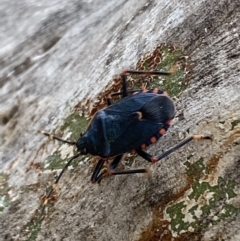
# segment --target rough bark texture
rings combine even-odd
[[[0,234],[3,240],[21,239],[25,240],[22,229],[31,219],[39,205],[46,188],[53,179],[53,172],[38,172],[33,163],[43,162],[47,156],[55,150],[57,144],[50,143],[35,131],[45,128],[51,131],[61,124],[74,105],[90,95],[93,99],[109,82],[114,75],[127,68],[132,68],[143,54],[154,49],[159,43],[171,43],[178,46],[182,46],[193,62],[192,74],[189,86],[176,102],[177,115],[173,125],[166,136],[147,151],[155,155],[173,145],[187,135],[199,133],[213,135],[213,141],[193,142],[155,165],[151,165],[138,157],[134,166],[146,167],[152,171],[151,179],[139,175],[112,177],[104,179],[101,185],[93,185],[89,183],[90,164],[85,162],[76,168],[66,172],[61,180],[58,191],[59,196],[43,222],[35,240],[122,240],[212,240],[240,241],[240,108],[240,4],[238,0],[198,1],[181,0],[173,1],[88,1],[48,1],[34,2],[25,0],[17,2],[2,1],[0,19],[2,28],[0,38],[1,43],[0,56],[0,98],[1,170],[9,174],[8,184],[11,203],[0,215]],[[40,183],[35,190],[31,189],[36,183]]]

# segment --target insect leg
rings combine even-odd
[[[140,156],[149,162],[152,162],[150,163],[154,162],[154,157],[141,149],[137,149],[136,151],[139,156]]]
[[[101,159],[100,159],[97,164],[91,177],[91,182],[94,183],[98,182],[99,177],[99,173],[101,175],[100,173],[104,164],[105,160]]]
[[[111,175],[117,175],[128,174],[143,173],[148,173],[148,170],[146,169],[133,169],[131,170],[116,171],[113,171],[112,170]]]
[[[120,156],[116,156],[112,162],[109,167],[110,170],[112,170],[112,171],[106,170],[108,169],[102,169],[104,162],[104,160],[100,159],[98,162],[96,167],[93,173],[91,180],[94,183],[100,183],[104,176],[111,175],[114,170],[118,165],[120,162],[123,155],[118,155]]]
[[[194,135],[187,138],[173,147],[167,150],[156,157],[154,157],[141,149],[137,149],[136,151],[138,154],[140,156],[149,162],[150,162],[154,163],[167,156],[173,152],[180,148],[189,142],[193,140],[209,139],[211,140],[212,138],[210,136]]]
[[[191,136],[182,141],[176,145],[170,148],[164,152],[159,155],[160,156],[154,157],[153,163],[154,162],[158,161],[167,156],[181,147],[185,145],[189,142],[193,140],[204,140],[202,139],[208,140],[212,140],[212,137],[208,136],[198,135],[195,135]]]
[[[127,91],[127,94],[132,94],[136,92],[142,91],[142,89],[131,89]],[[121,91],[119,92],[115,92],[111,93],[111,96],[123,95],[123,92]]]
[[[123,98],[127,96],[128,96],[127,83],[127,76],[130,75],[161,75],[171,75],[172,73],[173,72],[161,71],[151,71],[135,70],[125,70],[120,74],[122,81],[122,89],[120,93],[121,93]],[[135,92],[134,90],[133,92]]]
[[[96,181],[99,185],[100,183],[103,178],[103,177],[108,176],[112,174],[112,171],[110,171],[106,168],[102,169],[98,169],[98,173],[96,170],[99,163],[98,163],[94,171],[95,172],[97,173],[95,173],[94,184]],[[112,162],[109,167],[110,170],[114,170],[118,165],[121,160],[121,159],[123,155],[118,155],[120,156],[116,156]],[[102,166],[100,167],[102,168]],[[93,180],[92,181],[93,183]]]
[[[117,171],[115,170],[120,161],[121,161],[122,155],[116,157],[115,158],[111,164],[110,167],[110,175],[117,175],[128,174],[141,173],[145,173],[148,171],[145,169],[139,169],[127,170]]]
[[[122,75],[120,75],[122,79],[122,96],[123,98],[127,96],[128,96],[127,89],[127,76],[125,75],[120,74]]]
[[[112,170],[115,170],[120,162],[123,156],[124,155],[120,155],[116,156],[112,162],[109,167],[111,171]]]
[[[161,159],[167,156],[173,152],[180,148],[189,142],[193,140],[198,140],[207,139],[211,140],[213,139],[209,136],[198,135],[195,135],[191,136],[187,138],[173,147],[167,150],[156,157],[154,157],[154,161],[153,162],[159,161]]]
[[[94,173],[91,180],[92,180],[93,183],[100,183],[105,176],[116,175],[128,174],[143,173],[147,173],[149,172],[145,169],[139,169],[127,170],[117,171],[115,170],[120,162],[122,158],[123,155],[118,155],[120,156],[116,156],[111,164],[110,163],[109,169],[105,168],[106,169],[102,169],[103,164],[100,159],[94,171]]]
[[[125,70],[119,75],[122,76],[126,76],[135,74],[136,75],[170,75],[172,74],[171,70],[170,72],[166,71],[153,71],[137,70]]]
[[[113,104],[113,102],[110,96],[108,99],[107,97],[107,105],[109,106]]]

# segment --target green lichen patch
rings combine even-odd
[[[74,155],[69,155],[64,159],[61,158],[61,154],[59,150],[58,150],[54,152],[53,155],[48,156],[46,160],[46,162],[44,168],[46,170],[52,170],[63,169],[64,167],[67,163],[69,159],[69,158]],[[78,166],[80,162],[85,161],[83,160],[91,159],[89,158],[91,157],[83,155],[85,156],[81,156],[75,159],[71,162],[70,166],[73,167],[73,168]],[[74,153],[76,154],[75,151]]]
[[[9,191],[8,181],[9,175],[5,173],[0,173],[0,211],[1,213],[4,209],[5,208],[9,206],[10,202],[10,197],[8,193]]]
[[[184,202],[182,201],[183,202],[179,202],[174,205],[173,205],[167,209],[167,213],[168,213],[171,219],[171,226],[173,230],[179,230],[179,231],[183,230],[187,230],[188,226],[188,223],[184,222],[184,217],[185,217],[182,211],[186,206]]]
[[[61,133],[70,133],[70,137],[67,139],[71,141],[76,141],[80,137],[80,133],[84,132],[86,129],[89,121],[84,117],[80,116],[77,112],[73,112],[75,113],[70,114],[65,120],[63,125],[59,128]],[[44,169],[51,169],[49,170],[61,169],[65,166],[69,158],[75,154],[76,154],[76,147],[74,146],[70,146],[67,144],[62,144],[53,154],[47,157]],[[82,156],[72,161],[71,165],[72,167],[76,167],[79,163],[80,162],[86,159],[86,156]]]
[[[191,163],[188,161],[183,164],[187,167],[186,175],[191,178],[196,181],[199,181],[204,175],[209,173],[208,168],[205,166],[203,158],[202,158],[198,160],[200,161],[194,162],[196,163]]]
[[[200,232],[208,227],[209,224],[215,224],[229,217],[232,217],[240,212],[240,208],[232,206],[229,201],[233,198],[236,197],[236,193],[234,192],[235,184],[235,180],[227,180],[227,181],[220,177],[215,182],[211,183],[207,181],[206,175],[210,175],[210,171],[201,158],[196,163],[192,164],[189,162],[184,163],[187,167],[187,174],[189,178],[193,181],[191,188],[184,193],[186,194],[176,202],[170,205],[166,209],[166,215],[167,219],[170,223],[171,229],[175,236],[185,232]],[[210,220],[205,221],[205,217],[211,217]],[[203,172],[205,174],[200,174],[199,172]]]
[[[149,53],[140,59],[137,64],[136,67],[137,70],[157,70],[170,71],[173,73],[168,76],[156,76],[148,77],[144,78],[140,76],[132,77],[133,81],[132,82],[138,83],[138,87],[145,79],[149,83],[148,86],[150,88],[158,88],[167,91],[170,96],[179,96],[180,93],[187,88],[188,81],[190,70],[190,65],[191,61],[188,55],[187,57],[182,48],[177,48],[171,45],[162,44],[157,47],[153,52]]]
[[[56,151],[53,154],[47,157],[46,162],[44,167],[45,171],[47,169],[53,170],[58,169],[62,169],[64,166],[64,160],[61,159],[61,157],[60,152]]]
[[[80,133],[84,132],[86,129],[88,125],[89,122],[90,121],[85,118],[86,117],[80,116],[78,112],[75,112],[71,114],[65,119],[64,124],[60,127],[60,131],[64,131],[72,133],[71,134],[69,138],[71,140],[75,141],[80,137]]]
[[[148,53],[140,58],[135,66],[135,70],[158,71],[169,71],[173,73],[171,75],[167,75],[149,76],[132,74],[131,76],[128,76],[128,89],[142,89],[142,85],[146,83],[146,88],[149,89],[157,88],[166,91],[169,95],[173,97],[177,97],[187,88],[189,80],[191,69],[191,60],[189,56],[187,56],[183,49],[174,46],[172,45],[162,44],[158,46],[152,51]],[[110,93],[114,92],[118,92],[121,88],[121,77],[115,77],[112,82],[112,86],[107,88],[103,93],[101,93],[98,99],[98,103],[106,103],[106,99]],[[119,96],[113,98],[114,100],[118,100],[121,98]],[[105,105],[104,104],[100,104],[101,108]]]

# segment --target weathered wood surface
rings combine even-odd
[[[160,43],[171,43],[178,46],[182,46],[193,61],[192,75],[189,87],[184,92],[176,103],[178,112],[173,126],[167,135],[148,151],[155,154],[176,143],[185,136],[193,133],[212,134],[214,138],[213,142],[205,141],[199,143],[193,142],[168,158],[155,165],[150,165],[139,158],[135,165],[150,168],[153,178],[148,179],[140,175],[116,177],[105,179],[100,186],[89,184],[90,163],[85,163],[73,170],[68,171],[61,181],[58,200],[43,222],[37,240],[177,240],[240,240],[240,144],[240,79],[240,2],[235,0],[205,1],[96,1],[71,1],[63,2],[58,0],[34,2],[28,1],[16,2],[2,1],[0,19],[1,23],[0,76],[1,163],[2,171],[10,173],[8,184],[10,188],[11,203],[0,215],[0,233],[3,240],[24,239],[20,230],[28,222],[39,205],[41,196],[53,178],[53,174],[48,172],[42,173],[33,168],[29,170],[31,162],[38,163],[44,161],[48,154],[53,152],[57,145],[48,143],[43,147],[47,140],[35,132],[42,129],[52,130],[58,126],[74,105],[90,95],[94,97],[108,84],[112,77],[123,69],[132,68],[140,56],[153,49]],[[202,158],[205,167],[193,170],[194,177],[190,178],[186,173],[187,168],[184,164],[191,155],[190,164],[197,163]],[[176,218],[180,217],[174,228],[173,219],[166,212],[168,206],[184,203],[184,208],[176,209]],[[199,195],[195,203],[191,197],[192,187],[199,185]],[[37,190],[22,191],[36,183],[41,183]],[[203,182],[210,188],[205,190],[200,188]],[[196,178],[202,170],[206,174],[199,179]],[[179,226],[181,222],[182,230],[178,232]]]

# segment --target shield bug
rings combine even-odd
[[[53,186],[47,195],[45,202],[46,203],[54,189],[64,172],[73,160],[88,153],[100,157],[91,177],[92,183],[100,183],[103,177],[111,175],[116,175],[140,173],[146,173],[147,169],[119,170],[116,169],[122,158],[124,153],[135,150],[138,155],[149,162],[154,163],[167,156],[192,140],[207,139],[212,139],[209,136],[195,135],[189,137],[178,144],[155,157],[154,157],[143,150],[148,146],[156,142],[161,136],[165,134],[170,126],[175,114],[175,107],[172,99],[168,96],[166,92],[158,89],[151,89],[147,90],[146,88],[136,90],[127,88],[127,79],[128,75],[170,75],[172,72],[156,71],[125,70],[120,74],[122,81],[122,87],[121,91],[114,93],[107,99],[108,107],[97,112],[91,121],[87,129],[76,142],[68,141],[52,135],[43,131],[41,133],[53,139],[72,145],[76,146],[78,153],[70,158],[68,162],[56,179]],[[114,103],[111,97],[120,95],[122,99]],[[113,159],[108,168],[104,168],[104,163],[109,159]]]

